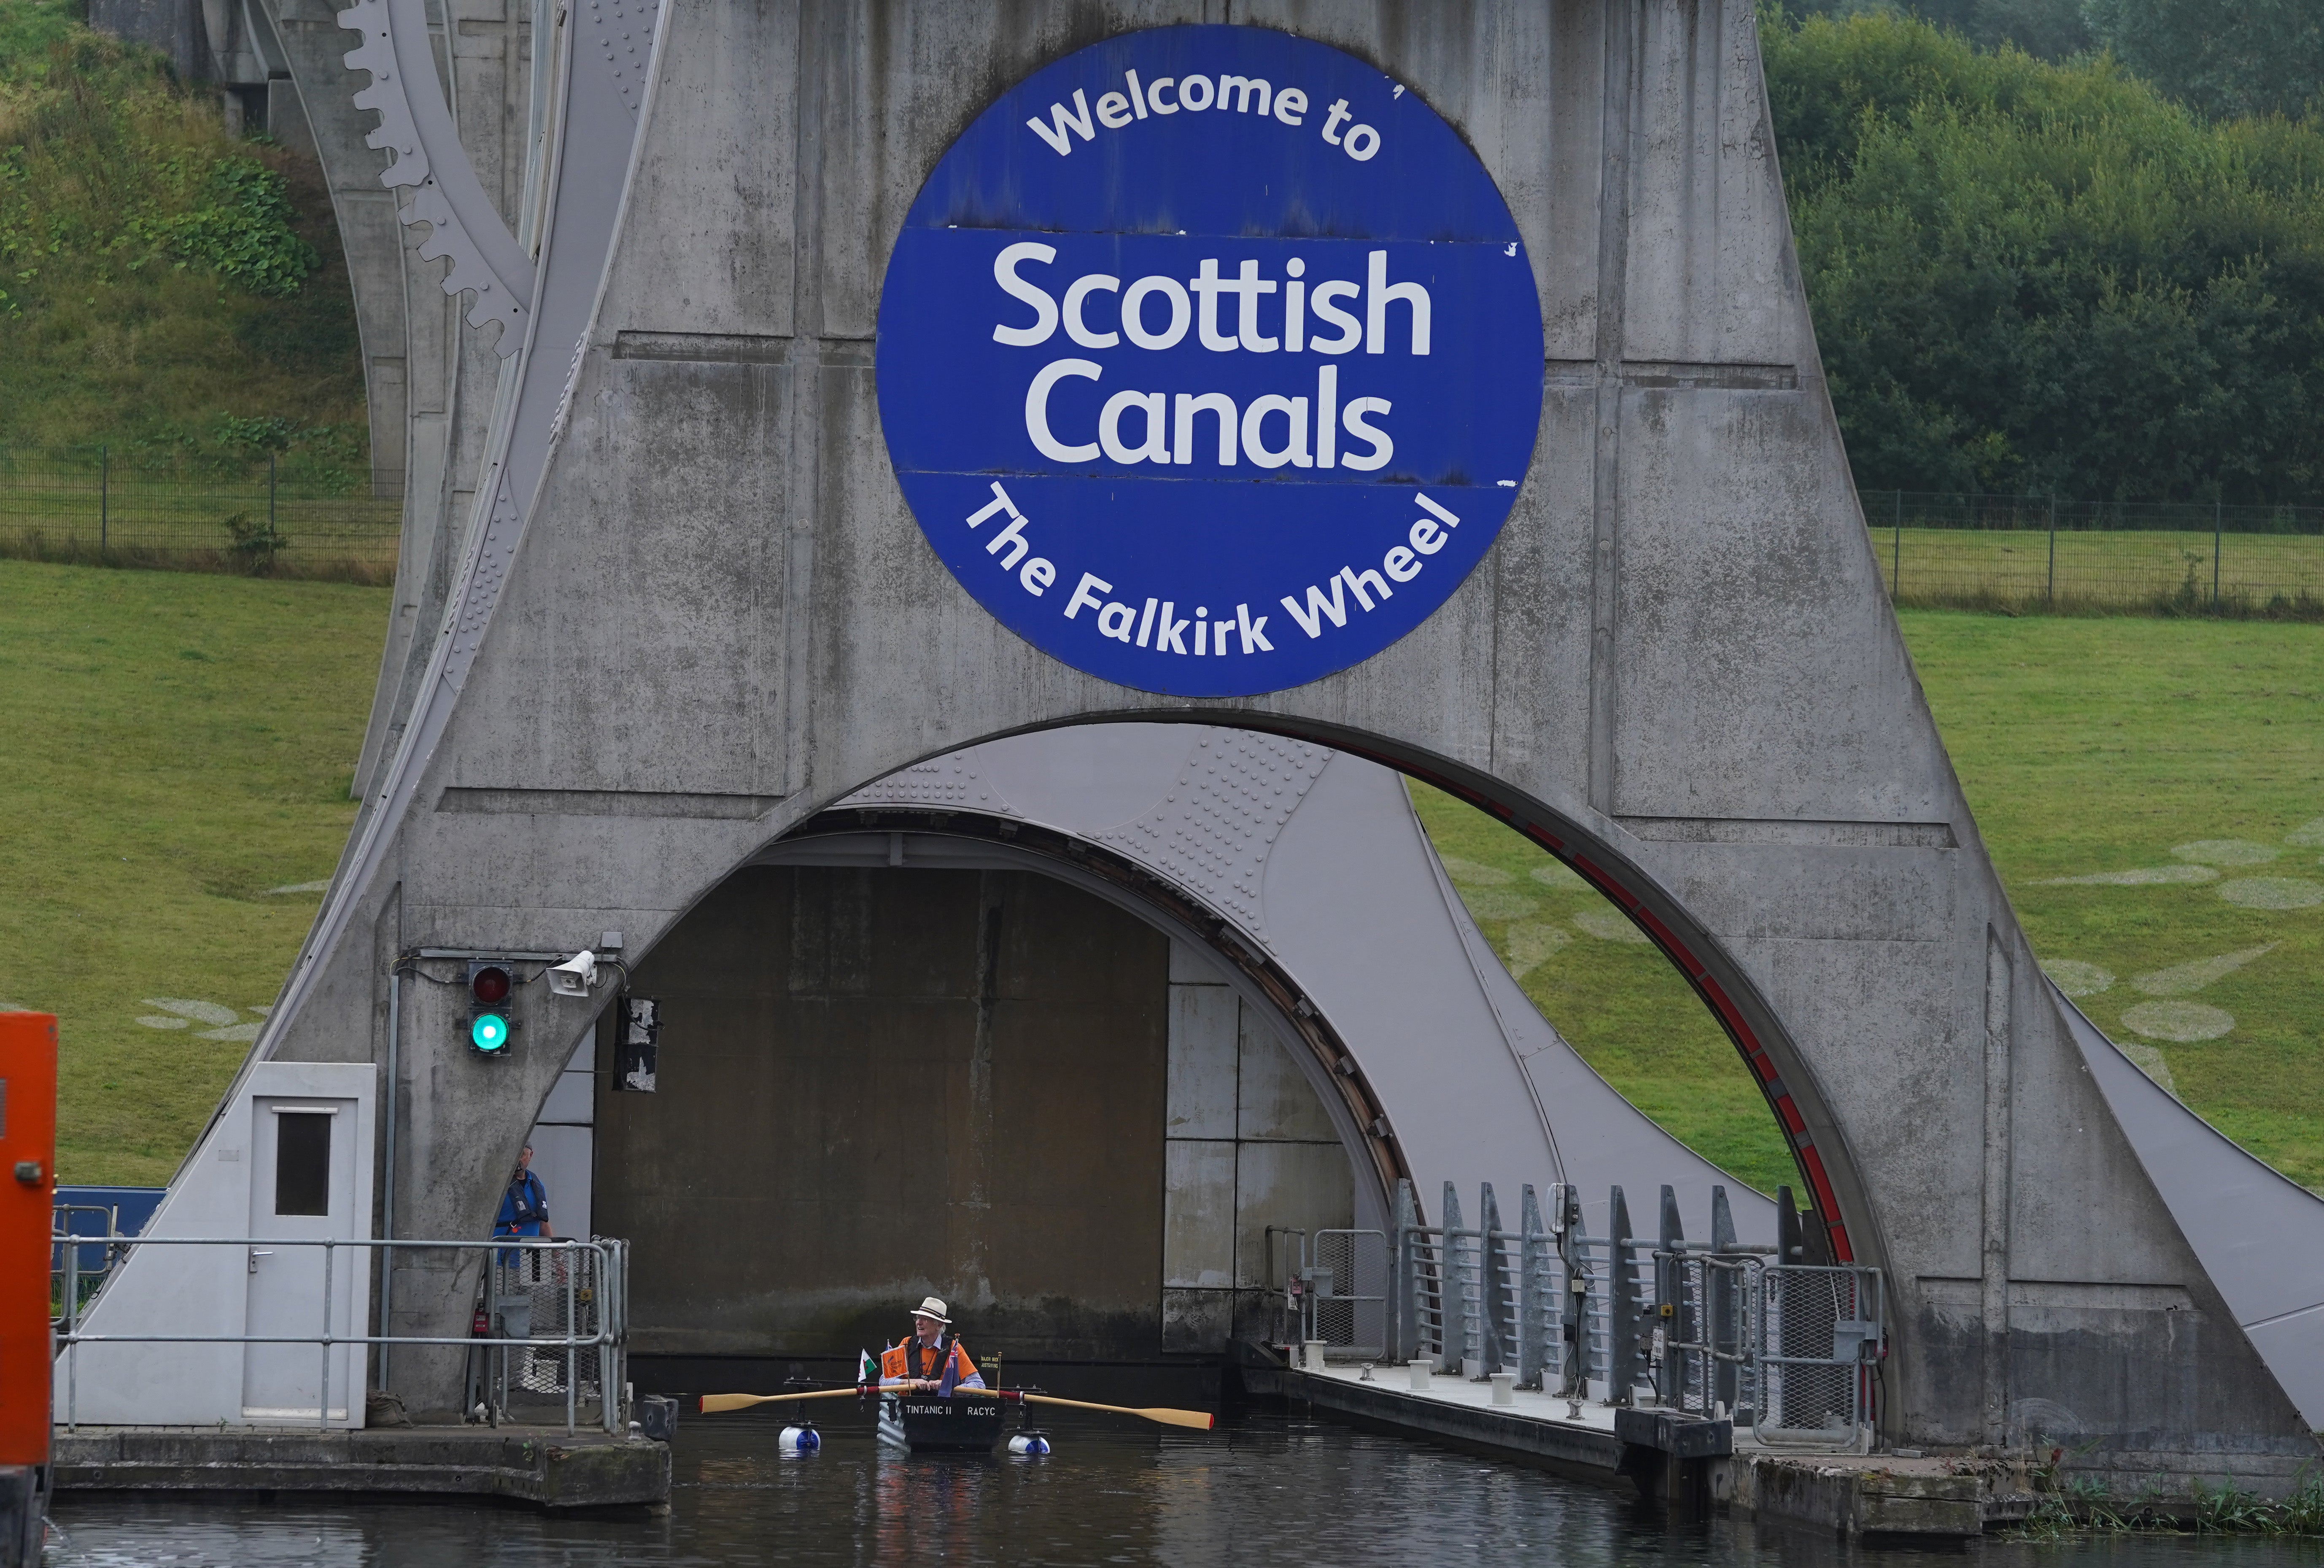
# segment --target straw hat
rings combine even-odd
[[[927,1317],[948,1326],[951,1321],[947,1314],[947,1304],[943,1300],[932,1296],[925,1298],[919,1306],[911,1314],[917,1317]]]

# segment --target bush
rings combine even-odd
[[[176,83],[160,55],[93,32],[77,19],[75,0],[0,0],[0,438],[14,453],[60,456],[108,444],[117,457],[166,456],[172,465],[246,464],[252,451],[235,421],[280,424],[290,434],[262,445],[312,467],[345,466],[350,484],[368,481],[367,439],[329,438],[327,457],[314,434],[365,430],[362,360],[327,191],[313,160],[226,134],[216,94]]]

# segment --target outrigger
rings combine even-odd
[[[720,1394],[701,1396],[699,1408],[704,1415],[733,1411],[767,1404],[854,1397],[867,1402],[878,1398],[878,1434],[881,1440],[913,1451],[990,1453],[999,1446],[1006,1429],[1007,1407],[1047,1406],[1133,1416],[1166,1425],[1208,1431],[1215,1425],[1215,1416],[1210,1412],[1164,1407],[1130,1407],[1068,1399],[1021,1389],[956,1388],[949,1397],[866,1382],[841,1388],[779,1395]],[[1010,1446],[1022,1453],[1047,1453],[1047,1434],[1022,1428]]]

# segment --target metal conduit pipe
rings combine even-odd
[[[380,1240],[392,1241],[394,1238],[394,1213],[397,1096],[399,1066],[401,958],[390,966],[383,1105],[383,1175]],[[377,1331],[382,1336],[389,1333],[392,1273],[392,1256],[382,1260],[378,1283]],[[389,1346],[381,1343],[377,1352],[375,1387],[384,1391],[388,1385]]]

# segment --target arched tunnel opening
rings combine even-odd
[[[563,1230],[632,1238],[633,1354],[641,1388],[693,1388],[839,1372],[899,1338],[921,1296],[945,1298],[974,1352],[1027,1369],[1094,1363],[1214,1374],[1234,1341],[1281,1339],[1284,1286],[1304,1241],[1334,1230],[1387,1231],[1400,1179],[1433,1210],[1440,1177],[1465,1185],[1574,1179],[1603,1218],[1609,1172],[1651,1213],[1655,1183],[1678,1185],[1691,1211],[1723,1179],[1747,1231],[1772,1228],[1765,1199],[1653,1127],[1560,1041],[1510,972],[1508,927],[1472,910],[1474,863],[1431,847],[1402,776],[1354,754],[1253,732],[1173,724],[1104,724],[1014,737],[906,770],[838,802],[737,869],[639,961],[632,987],[658,1002],[663,1034],[655,1093],[616,1087],[611,1014],[573,1061],[533,1132],[537,1167],[563,1199]],[[1411,960],[1421,983],[1471,986],[1467,1017],[1434,1019],[1428,1002],[1388,1019],[1302,948],[1301,932],[1321,925],[1321,941],[1425,926],[1443,951],[1371,954],[1374,971]],[[1402,861],[1333,884],[1326,840],[1372,834],[1339,861]],[[1185,808],[1222,768],[1235,788],[1209,787],[1210,842],[1190,843]],[[1428,1130],[1417,1161],[1405,1149],[1398,1117]],[[1240,867],[1225,846],[1239,835],[1264,840]],[[1499,1056],[1459,1040],[1492,1033]],[[1392,888],[1405,907],[1361,903]]]
[[[1381,1176],[1313,1080],[1321,1019],[1289,1025],[1262,979],[1199,936],[1193,909],[1170,910],[1167,890],[1057,835],[979,816],[943,824],[893,808],[826,813],[729,880],[641,966],[636,983],[661,1004],[667,1044],[654,1096],[597,1090],[595,1224],[632,1239],[638,1355],[688,1386],[704,1360],[823,1360],[893,1343],[923,1296],[947,1299],[979,1354],[1032,1363],[1214,1358],[1233,1336],[1267,1333],[1268,1231],[1382,1224]]]

